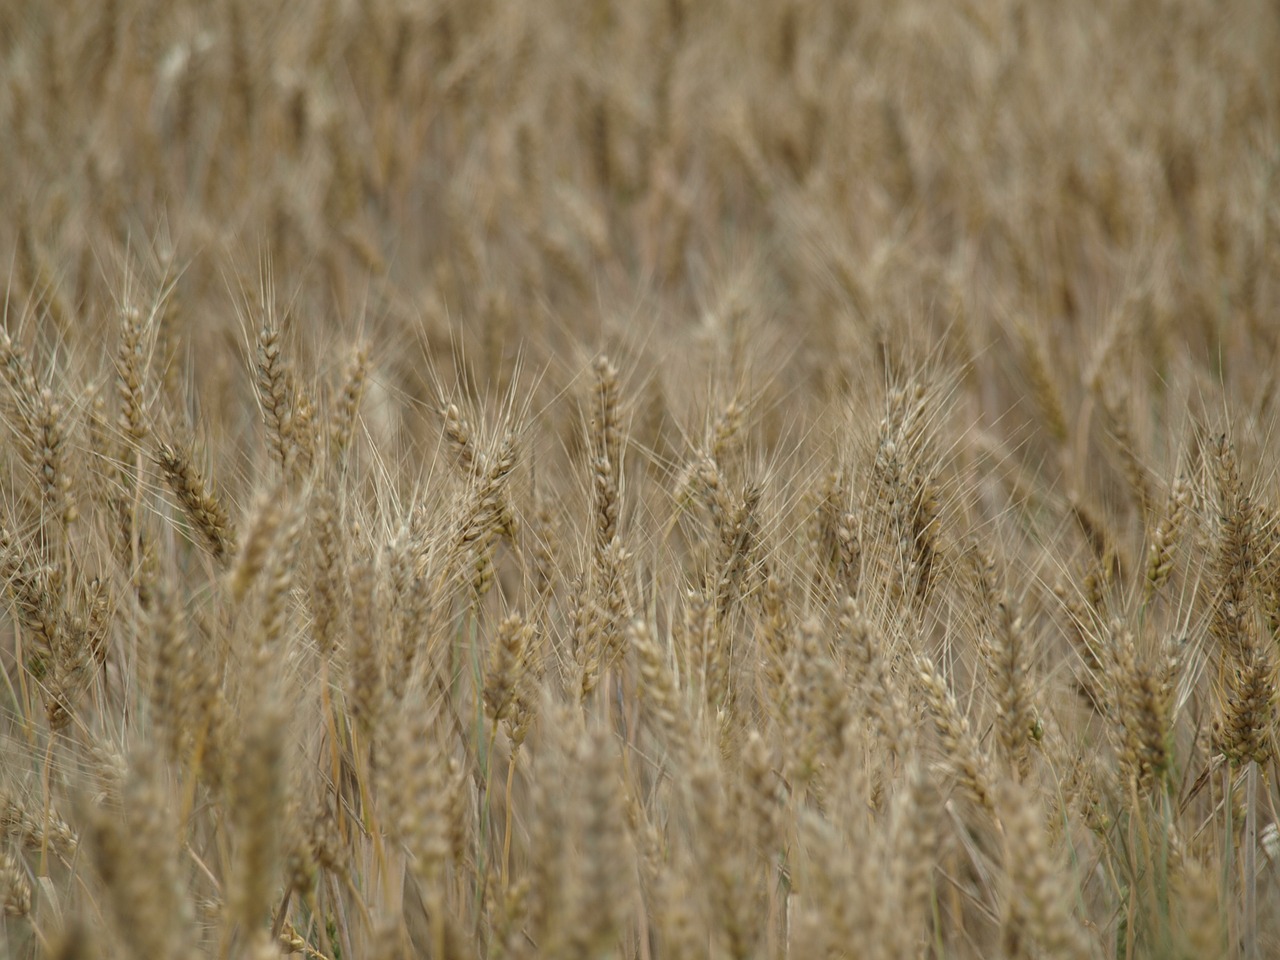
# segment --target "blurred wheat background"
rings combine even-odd
[[[1280,374],[1280,7],[1257,0],[778,1],[358,0],[3,0],[0,4],[0,374],[0,956],[19,958],[798,958],[1256,958],[1280,953],[1276,724],[1280,589],[1277,379]]]

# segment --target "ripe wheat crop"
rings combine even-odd
[[[1280,953],[1277,685],[1280,662],[1280,16],[1274,3],[780,0],[528,0],[5,0],[0,3],[0,433],[0,958],[497,958],[791,960],[818,958],[1259,958]]]

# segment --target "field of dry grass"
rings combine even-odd
[[[789,958],[1259,958],[1280,952],[1280,821],[1276,747],[1280,616],[1280,408],[1280,7],[1262,0],[1011,0],[574,2],[569,0],[2,0],[0,11],[0,255],[6,294],[0,348],[0,957],[101,958]]]

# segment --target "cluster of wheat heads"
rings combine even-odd
[[[5,286],[0,362],[0,956],[78,958],[369,958],[1258,957],[1280,950],[1276,727],[1280,624],[1280,500],[1274,435],[1280,318],[1280,28],[1274,3],[1193,1],[749,2],[12,0],[0,4],[0,239]]]

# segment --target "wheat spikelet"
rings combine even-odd
[[[340,506],[334,493],[326,486],[322,486],[312,497],[309,518],[311,522],[310,555],[311,567],[310,597],[312,629],[318,654],[324,661],[332,657],[343,626],[343,616],[347,608],[344,578],[347,572],[348,545],[341,529]]]
[[[381,715],[385,685],[384,653],[381,642],[385,626],[378,570],[371,558],[362,558],[353,562],[350,573],[350,610],[351,640],[348,669],[349,685],[347,693],[351,714],[365,733],[376,729]]]
[[[492,649],[490,666],[486,673],[483,696],[487,712],[495,722],[504,721],[513,708],[522,671],[527,665],[527,648],[532,641],[532,629],[527,626],[519,615],[512,615],[504,619],[498,626]]]
[[[122,939],[136,955],[160,958],[181,957],[184,943],[177,851],[174,845],[175,831],[169,806],[154,780],[154,773],[142,759],[136,759],[124,782],[117,810],[99,805],[91,813],[87,846],[92,863],[101,877],[114,923]]]
[[[369,350],[367,344],[360,344],[353,351],[344,373],[342,387],[331,415],[328,433],[330,455],[339,464],[345,462],[351,446],[359,414],[360,403],[366,388],[370,365]]]
[[[268,433],[268,443],[285,477],[291,479],[297,471],[305,472],[310,466],[313,444],[310,404],[298,388],[293,370],[283,353],[282,333],[272,314],[267,311],[256,335],[256,383],[260,403]]]
[[[499,533],[512,528],[515,523],[508,493],[508,482],[517,460],[516,438],[509,434],[482,474],[474,478],[460,520],[455,545],[457,569],[477,601],[485,595],[493,580],[492,556]]]
[[[456,404],[449,404],[443,412],[444,422],[444,434],[464,472],[469,475],[475,471],[477,456],[469,424],[462,416]]]
[[[1183,533],[1190,497],[1189,483],[1181,476],[1177,476],[1171,484],[1165,514],[1154,529],[1148,551],[1148,559],[1144,592],[1144,600],[1149,602],[1160,590],[1172,574],[1175,554]]]
[[[1065,443],[1068,438],[1067,416],[1060,390],[1052,374],[1052,368],[1043,343],[1039,337],[1034,326],[1024,320],[1016,324],[1015,329],[1021,344],[1034,399],[1047,429],[1053,440],[1059,444]]]
[[[233,597],[238,601],[242,599],[266,567],[273,544],[286,519],[285,507],[278,490],[261,496],[249,530],[237,555],[235,564],[229,572],[229,584]]]
[[[227,513],[214,490],[209,486],[188,454],[169,444],[161,443],[157,450],[156,459],[162,470],[166,482],[215,559],[223,563],[236,553],[236,536]]]
[[[566,940],[562,956],[587,959],[608,950],[616,938],[618,926],[629,903],[630,871],[627,864],[630,859],[622,817],[620,791],[613,758],[615,753],[612,736],[605,731],[589,731],[579,747],[575,765],[582,784],[580,832],[583,852],[566,892],[572,911],[567,919]]]
[[[895,802],[891,816],[889,845],[890,896],[895,897],[899,910],[891,916],[883,914],[891,939],[897,944],[896,955],[906,955],[919,949],[919,931],[926,929],[925,918],[928,913],[934,886],[934,873],[938,849],[937,804],[921,766],[915,765],[908,772],[907,781]]]
[[[695,856],[709,887],[708,894],[712,920],[730,957],[743,960],[753,954],[763,936],[763,917],[753,907],[752,897],[747,892],[749,872],[747,852],[736,840],[726,814],[726,795],[719,768],[711,758],[704,756],[694,763],[689,775],[688,802],[693,810],[698,831]]]
[[[767,745],[758,731],[752,730],[747,736],[742,748],[742,775],[745,798],[756,833],[755,840],[761,855],[767,859],[780,848],[785,839],[787,790]]]
[[[1254,643],[1251,579],[1256,560],[1252,502],[1243,490],[1233,447],[1226,435],[1217,437],[1214,451],[1219,503],[1222,521],[1217,544],[1215,575],[1216,598],[1210,630],[1224,657],[1237,663],[1247,656]]]
[[[1133,635],[1115,626],[1112,631],[1110,649],[1110,680],[1113,686],[1113,715],[1118,726],[1116,733],[1122,777],[1125,783],[1141,794],[1148,794],[1168,776],[1172,759],[1171,734],[1173,718],[1173,680],[1168,670],[1156,668],[1138,658]]]
[[[227,896],[229,907],[226,920],[250,936],[261,927],[270,910],[282,861],[280,821],[288,778],[285,768],[285,716],[270,692],[245,720],[245,728],[236,763],[236,778],[232,785],[231,812],[237,839],[235,866]]]
[[[49,850],[68,862],[79,850],[79,837],[75,830],[53,809],[33,813],[33,805],[23,802],[12,790],[0,788],[0,836],[28,851]]]
[[[41,493],[47,513],[54,518],[64,531],[79,516],[73,493],[73,480],[68,455],[68,428],[63,408],[49,389],[42,389],[39,395],[34,429],[36,440],[34,459]]]
[[[1261,764],[1270,760],[1275,748],[1276,702],[1276,667],[1273,659],[1266,651],[1258,650],[1246,659],[1237,661],[1229,668],[1225,680],[1225,689],[1221,691],[1218,712],[1213,721],[1213,744],[1232,761],[1238,764],[1253,760]]]
[[[151,633],[153,643],[150,699],[155,723],[161,739],[171,759],[183,760],[185,740],[190,731],[192,708],[192,652],[186,635],[183,613],[170,587],[160,589],[152,614]]]
[[[24,918],[31,912],[31,888],[26,876],[26,871],[15,858],[8,854],[0,854],[0,904],[2,904],[4,916],[8,918]]]
[[[1103,390],[1101,404],[1109,430],[1121,462],[1122,471],[1143,521],[1149,520],[1154,504],[1149,473],[1140,455],[1140,449],[1130,413],[1131,398],[1124,394],[1114,394]]]
[[[753,485],[744,490],[740,501],[733,507],[731,515],[725,518],[721,530],[721,542],[716,605],[717,621],[721,623],[727,620],[743,591],[749,570],[757,552],[760,522],[759,509],[762,492],[761,487]]]
[[[154,327],[136,306],[126,304],[120,311],[116,388],[120,406],[118,425],[122,434],[134,449],[139,449],[150,434],[150,424],[148,414],[147,382],[151,357],[149,333]]]
[[[882,639],[873,626],[862,614],[856,602],[851,598],[846,598],[841,609],[840,630],[850,643],[852,657],[857,673],[855,677],[867,702],[867,711],[873,718],[877,728],[887,747],[899,758],[909,755],[914,739],[914,733],[904,697],[897,680],[890,669]]]
[[[940,738],[945,761],[968,794],[981,806],[994,812],[995,806],[994,783],[989,763],[946,681],[929,660],[918,656],[916,660],[916,669]]]
[[[820,624],[811,618],[800,625],[788,677],[791,727],[786,732],[794,751],[788,758],[788,775],[800,784],[807,784],[819,775],[823,760],[836,757],[843,748],[843,733],[849,717],[847,694],[832,658],[825,648],[825,638]]]
[[[689,764],[693,757],[693,742],[691,725],[687,710],[665,655],[653,637],[650,628],[642,621],[633,621],[628,628],[628,639],[637,652],[640,678],[640,695],[660,727],[668,749],[672,750],[678,763]]]
[[[49,654],[61,645],[61,613],[59,606],[61,599],[61,576],[55,568],[44,566],[32,566],[22,547],[8,530],[0,527],[0,571],[4,577],[9,598],[18,622],[33,635],[40,649]]]
[[[1002,787],[998,804],[1005,843],[1005,855],[1009,881],[1003,919],[1003,939],[1006,956],[1031,956],[1033,943],[1050,956],[1083,958],[1092,955],[1083,931],[1067,908],[1059,871],[1048,851],[1040,805],[1027,795],[1025,790],[1010,782]]]
[[[1031,768],[1030,750],[1039,722],[1033,695],[1034,681],[1028,654],[1029,644],[1021,618],[1008,594],[994,582],[994,562],[989,556],[976,549],[973,555],[985,620],[984,627],[991,634],[982,638],[981,647],[986,658],[995,692],[996,712],[1001,746],[1007,761],[1019,779],[1025,779]]]

